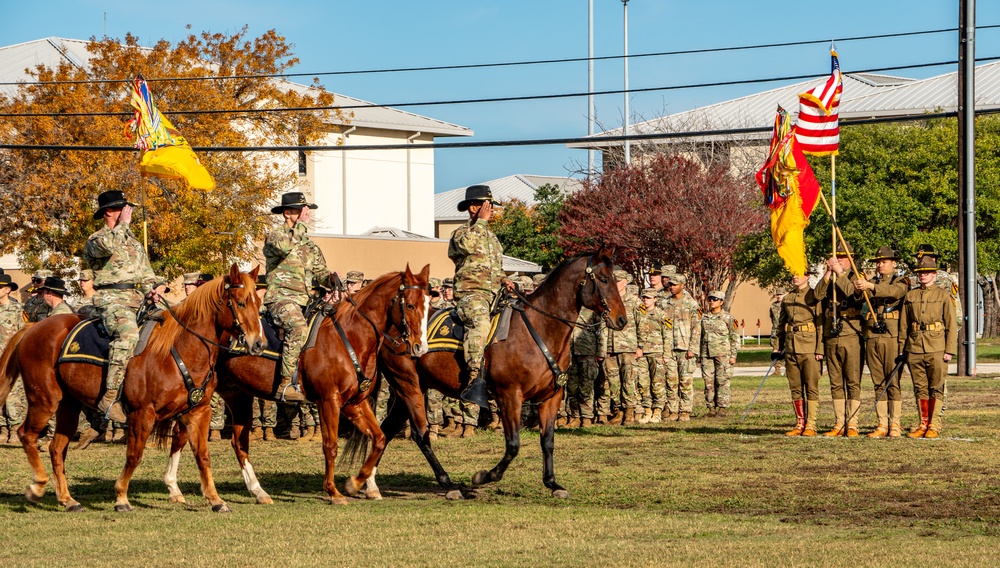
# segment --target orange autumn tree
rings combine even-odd
[[[60,84],[23,84],[14,97],[0,98],[0,113],[36,115],[0,117],[0,140],[7,144],[46,145],[131,146],[124,127],[131,116],[128,83],[140,73],[148,80],[157,105],[192,146],[236,147],[317,144],[331,129],[331,123],[347,123],[340,111],[261,112],[267,109],[331,106],[334,98],[314,80],[311,89],[263,76],[286,73],[298,62],[286,40],[273,30],[251,40],[245,28],[232,35],[213,33],[192,34],[175,45],[163,39],[151,47],[140,47],[138,38],[90,40],[88,50],[93,55],[85,69],[65,62],[53,70],[43,66],[26,70],[31,82],[80,81]],[[187,269],[221,272],[230,262],[254,258],[256,245],[271,225],[267,205],[283,192],[295,190],[298,182],[297,156],[293,153],[198,151],[198,157],[218,184],[210,193],[191,189],[182,181],[141,177],[138,151],[101,151],[0,149],[0,255],[16,251],[24,268],[44,266],[65,274],[76,268],[85,240],[100,224],[92,218],[97,194],[107,189],[123,189],[130,200],[138,202],[141,188],[145,189],[150,259],[157,273],[172,277]],[[181,110],[244,109],[252,112],[187,114]],[[141,214],[137,211],[133,219],[133,231],[141,240]]]

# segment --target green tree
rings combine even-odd
[[[557,242],[560,225],[558,218],[565,196],[555,185],[547,184],[538,188],[534,193],[535,205],[527,205],[517,200],[512,200],[496,215],[491,219],[491,227],[504,247],[506,254],[539,264],[544,272],[548,272],[564,259],[564,252]]]

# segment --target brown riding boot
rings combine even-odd
[[[791,431],[786,432],[786,436],[801,436],[805,428],[805,417],[804,400],[793,400],[793,406],[797,422],[795,427]]]
[[[287,402],[303,402],[306,400],[303,394],[297,389],[292,387],[290,378],[282,378],[282,380],[276,388],[275,395],[278,401]]]
[[[876,412],[879,423],[876,429],[867,435],[868,438],[878,438],[885,437],[889,432],[889,421],[888,402],[883,400],[876,403]]]
[[[274,429],[269,427],[267,428],[263,428],[262,439],[265,441],[271,441],[275,439]]]
[[[889,415],[890,428],[889,429],[889,437],[901,437],[902,433],[902,429],[900,423],[902,402],[897,400],[892,400],[889,405],[890,410]]]
[[[625,412],[624,418],[622,422],[623,425],[636,425],[636,411],[632,408],[628,408]]]
[[[475,433],[475,426],[468,424],[462,425],[462,431],[461,438],[470,438],[474,437]]]
[[[211,429],[208,441],[212,442],[215,441],[222,441],[221,430],[215,429]]]
[[[808,400],[810,401],[806,401],[806,420],[805,427],[801,435],[804,437],[812,437],[816,435],[816,420],[819,410],[819,401]]]
[[[847,422],[847,437],[858,437],[859,433],[857,423],[858,414],[860,407],[860,400],[850,399],[847,403],[846,413],[848,417]]]
[[[75,449],[81,450],[87,448],[90,444],[92,442],[97,439],[100,434],[97,430],[91,427],[86,430],[80,434],[78,442]]]
[[[920,422],[907,436],[911,438],[922,438],[928,429],[930,419],[929,412],[930,408],[928,399],[920,399],[918,402],[918,408],[920,415]]]
[[[844,434],[845,426],[846,400],[842,399],[838,400],[834,398],[833,402],[835,418],[835,426],[829,431],[824,434],[824,436],[831,437],[840,436]]]
[[[934,398],[930,398],[928,402],[928,426],[923,436],[925,438],[935,438],[939,437],[940,425],[939,419],[940,415],[940,410],[939,406]]]
[[[114,390],[108,389],[105,393],[102,398],[98,403],[97,408],[102,413],[111,421],[123,423],[127,421],[127,417],[124,412],[123,408],[118,398],[118,390]]]

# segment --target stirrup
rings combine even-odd
[[[292,383],[291,382],[282,388],[280,393],[279,402],[302,402],[306,400],[300,389],[298,384]],[[286,397],[286,392],[290,387],[295,395],[290,399]]]

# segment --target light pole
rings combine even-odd
[[[588,131],[588,137],[592,137],[594,133],[594,116],[595,112],[593,91],[594,89],[594,46],[593,23],[593,0],[589,0],[588,23]],[[595,150],[592,148],[588,150],[588,165],[587,178],[590,179],[593,175],[595,171]]]
[[[627,137],[629,136],[629,121],[628,64],[628,13],[627,6],[629,0],[622,0],[623,4],[624,18],[624,120],[624,124],[623,133],[625,137],[624,144],[624,163],[626,167],[630,165],[630,142]]]

